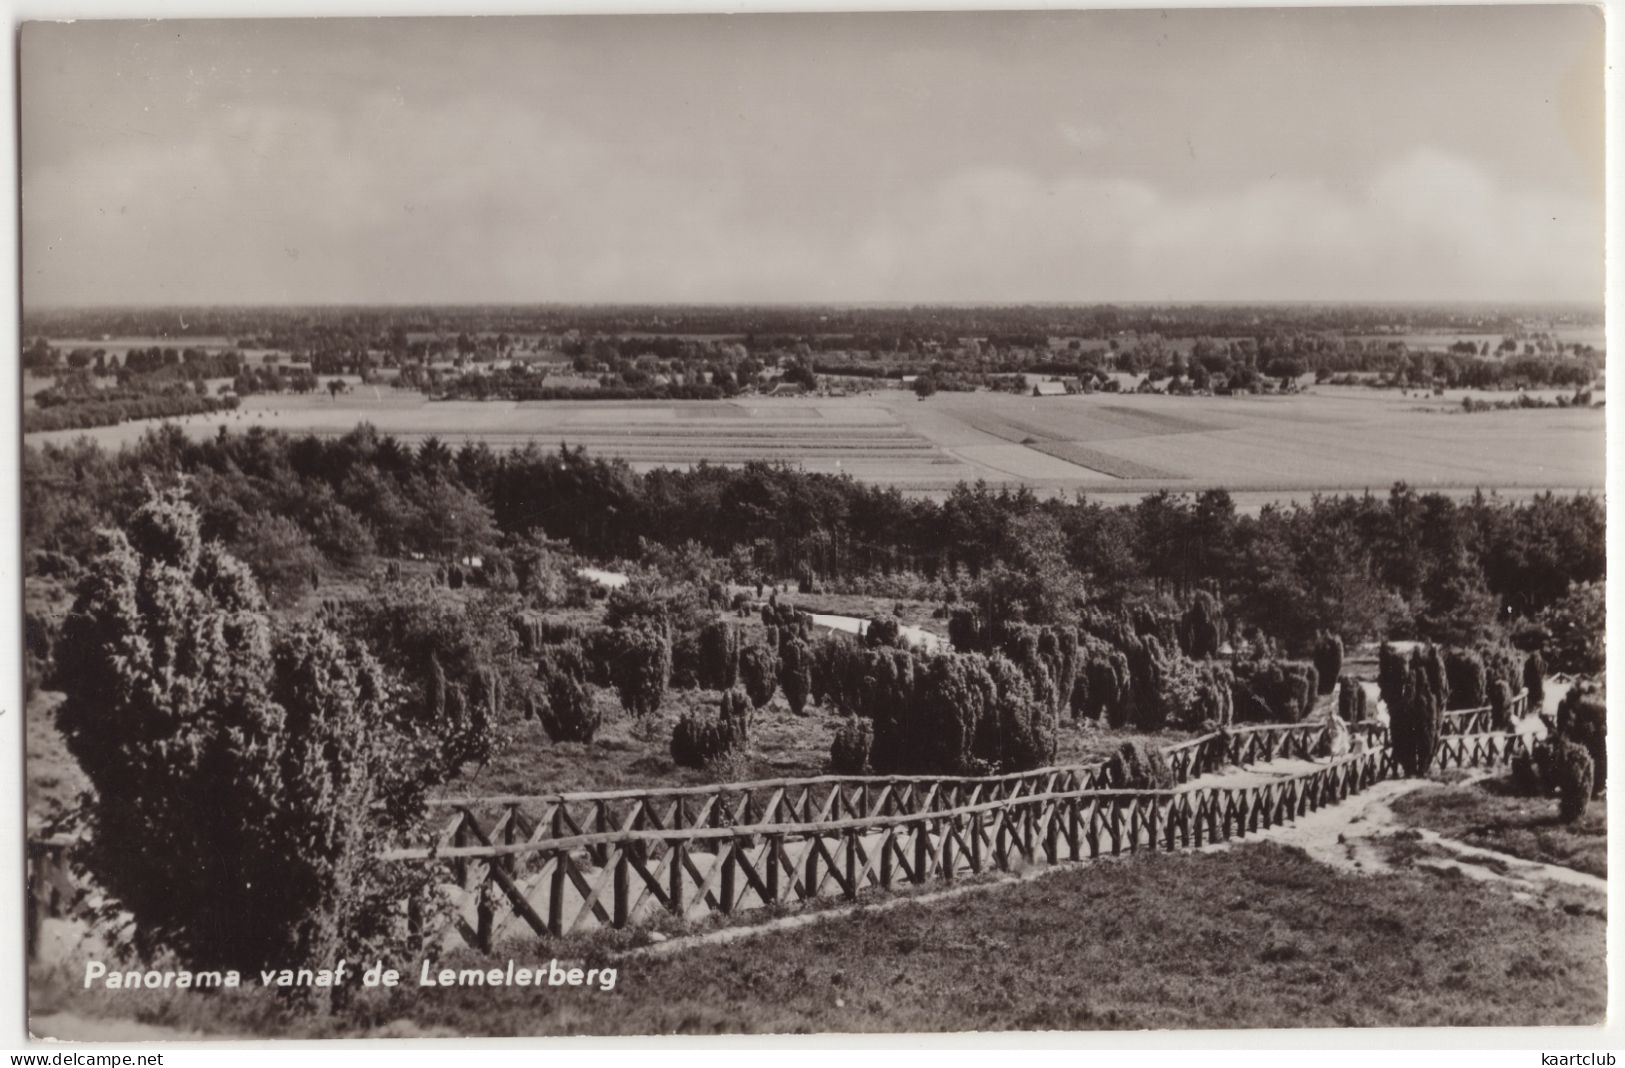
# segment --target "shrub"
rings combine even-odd
[[[1148,635],[1132,640],[1126,654],[1128,668],[1127,723],[1144,730],[1157,730],[1166,726],[1197,727],[1204,723],[1229,723],[1233,717],[1233,678],[1229,666],[1193,660],[1174,648],[1166,649],[1155,635]]]
[[[830,761],[831,771],[837,774],[854,775],[862,774],[868,766],[873,739],[873,729],[868,721],[854,717],[847,717],[837,729],[832,743]]]
[[[654,715],[658,710],[670,678],[671,666],[671,643],[664,634],[641,628],[620,630],[614,642],[609,674],[623,708],[632,715],[640,718]]]
[[[1419,776],[1427,774],[1437,751],[1443,713],[1449,693],[1443,657],[1435,646],[1413,651],[1407,662],[1405,679],[1391,698],[1386,689],[1384,698],[1390,717],[1390,734],[1396,760],[1410,776]]]
[[[543,699],[536,711],[545,732],[553,742],[591,742],[600,726],[602,717],[589,684],[585,681],[579,644],[570,649],[562,649],[545,654],[538,666]]]
[[[1560,704],[1557,716],[1557,732],[1560,737],[1585,749],[1592,761],[1595,788],[1599,793],[1606,787],[1607,765],[1606,740],[1606,704],[1604,696],[1594,685],[1577,681]]]
[[[1393,709],[1403,703],[1405,689],[1409,681],[1409,658],[1385,642],[1379,647],[1378,670],[1379,699],[1392,715]]]
[[[917,694],[917,685],[924,673],[923,665],[907,650],[890,648],[863,650],[853,658],[852,668],[856,677],[856,713],[877,722],[888,717],[907,718],[911,713]]]
[[[1149,634],[1131,641],[1125,651],[1129,668],[1128,723],[1141,730],[1159,730],[1165,725],[1169,713],[1162,695],[1167,663],[1171,658],[1165,656],[1161,643],[1155,635]]]
[[[1198,659],[1217,657],[1224,636],[1224,623],[1221,606],[1212,594],[1204,590],[1196,593],[1181,620],[1181,645],[1188,656]]]
[[[1497,682],[1505,682],[1510,693],[1516,694],[1523,685],[1524,664],[1526,659],[1523,653],[1506,644],[1484,644],[1476,650],[1485,668],[1485,704],[1491,703],[1492,693]]]
[[[752,708],[744,694],[733,688],[722,695],[716,713],[684,712],[673,730],[671,741],[671,754],[674,762],[681,766],[700,768],[717,761],[733,753],[742,752],[748,747]]]
[[[402,899],[428,895],[427,869],[382,864],[377,853],[419,824],[429,752],[402,728],[382,667],[360,644],[343,639],[320,620],[277,632],[250,571],[216,544],[201,541],[198,515],[177,491],[153,496],[133,514],[126,532],[103,531],[56,648],[65,696],[57,718],[69,749],[94,788],[85,810],[89,838],[76,855],[110,900],[108,911],[127,910],[138,954],[170,950],[190,967],[250,970],[294,960],[329,961],[383,950],[396,941],[395,917]]]
[[[1539,651],[1529,653],[1525,660],[1523,674],[1523,685],[1527,692],[1527,701],[1528,709],[1534,712],[1540,712],[1544,706],[1545,662]]]
[[[1349,724],[1364,722],[1367,717],[1367,696],[1364,686],[1357,680],[1350,676],[1344,675],[1338,681],[1338,716]]]
[[[1130,680],[1128,660],[1125,654],[1094,637],[1085,637],[1080,655],[1082,662],[1075,681],[1072,699],[1074,714],[1097,720],[1104,718],[1112,727],[1122,727],[1127,723]]]
[[[777,685],[778,662],[772,651],[763,645],[757,644],[746,648],[740,655],[739,672],[740,680],[754,707],[761,708],[771,700]]]
[[[1187,726],[1199,725],[1205,729],[1228,727],[1234,720],[1234,679],[1230,666],[1220,663],[1210,662],[1197,665],[1196,693],[1190,713],[1184,717]]]
[[[1318,675],[1318,684],[1317,691],[1321,696],[1331,693],[1337,683],[1344,657],[1344,649],[1341,637],[1334,633],[1322,633],[1317,639],[1313,653],[1313,662]]]
[[[1482,656],[1475,650],[1451,649],[1443,656],[1450,693],[1448,709],[1466,709],[1479,708],[1488,704],[1488,681]]]
[[[933,771],[959,774],[971,766],[976,735],[992,690],[990,681],[979,687],[969,673],[983,661],[969,654],[940,654],[920,666],[906,650],[868,651],[860,713],[874,724],[870,758],[876,771]]]
[[[894,618],[881,617],[869,620],[863,635],[864,643],[870,647],[890,646],[894,647],[900,645],[901,631],[899,621]]]
[[[1051,666],[1058,670],[1066,670],[1059,652],[1056,636],[1049,627],[1016,626],[1008,628],[1003,657],[1020,669],[1031,692],[1031,698],[1057,711],[1060,695],[1058,683]],[[1048,647],[1049,656],[1040,651]]]
[[[1001,772],[1028,770],[1047,765],[1053,761],[1057,746],[1057,721],[1054,702],[1034,684],[1034,676],[1002,656],[995,655],[987,660],[988,675],[992,678],[995,694],[993,713],[996,747],[979,754]],[[1037,670],[1047,675],[1047,671],[1039,663]]]
[[[317,573],[323,558],[302,528],[286,515],[273,513],[263,513],[248,517],[232,543],[232,550],[241,559],[247,561],[268,601],[279,607],[289,606],[301,599],[312,586],[312,576]]]
[[[1491,711],[1492,728],[1499,731],[1509,730],[1511,726],[1511,716],[1512,694],[1508,684],[1503,680],[1497,678],[1489,688],[1489,704]]]
[[[515,628],[512,602],[495,594],[467,597],[416,584],[379,586],[370,597],[346,601],[332,613],[338,627],[367,645],[400,682],[402,689],[401,713],[411,720],[411,729],[435,740],[444,777],[454,776],[465,763],[484,763],[508,744],[511,724],[520,718],[524,698],[535,676],[531,665],[520,659],[520,632]]]
[[[1514,757],[1511,766],[1511,775],[1514,786],[1518,793],[1529,796],[1544,796],[1550,791],[1544,775],[1545,762],[1542,756],[1542,750],[1547,743],[1537,742],[1533,752],[1529,754],[1520,754]]]
[[[739,658],[738,630],[723,619],[708,622],[699,632],[698,645],[698,682],[702,687],[718,690],[730,690],[738,680]]]
[[[867,678],[875,661],[892,653],[862,649],[855,636],[837,633],[823,636],[813,648],[813,688],[815,693],[822,689],[821,701],[842,714],[867,715],[870,689]]]
[[[1158,790],[1171,788],[1174,784],[1174,777],[1160,748],[1146,741],[1136,739],[1123,743],[1104,767],[1105,780],[1109,788],[1123,790]]]
[[[668,683],[669,689],[692,690],[699,686],[698,635],[696,631],[673,630],[670,637],[671,663]]]
[[[1570,824],[1580,819],[1585,813],[1593,793],[1594,768],[1591,756],[1583,746],[1560,739],[1553,744],[1551,767],[1559,795],[1559,819]]]
[[[956,652],[982,652],[986,650],[987,636],[979,616],[972,609],[961,607],[954,609],[949,618],[948,630],[950,643]]]
[[[1050,705],[1057,720],[1063,712],[1069,710],[1080,666],[1080,648],[1076,628],[1044,626],[1036,630],[1030,643],[1024,640],[1020,645],[1021,656],[1018,661],[1028,674],[1037,694]]]
[[[1278,660],[1238,661],[1233,667],[1234,688],[1233,699],[1237,721],[1294,723],[1303,720],[1313,709],[1319,685],[1318,672],[1312,664]]]
[[[1542,650],[1550,670],[1573,674],[1598,674],[1605,669],[1605,590],[1602,582],[1574,583],[1563,597],[1543,609],[1538,619],[1549,638]]]
[[[795,637],[790,637],[781,642],[778,679],[791,711],[797,715],[804,715],[811,688],[811,652],[806,643]]]
[[[583,581],[575,571],[562,547],[549,542],[544,535],[534,531],[525,540],[517,542],[511,551],[511,568],[515,590],[529,603],[541,607],[564,605],[576,600]]]

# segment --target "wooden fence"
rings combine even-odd
[[[602,926],[625,927],[666,914],[689,920],[838,895],[850,900],[865,892],[1129,852],[1198,846],[1264,830],[1364,789],[1395,770],[1384,725],[1355,724],[1360,750],[1298,772],[1250,782],[1198,781],[1222,768],[1313,757],[1325,734],[1325,724],[1242,726],[1178,743],[1164,751],[1178,786],[1148,791],[1112,789],[1102,765],[1061,767],[989,777],[825,776],[650,791],[614,791],[436,800],[431,808],[449,813],[437,840],[422,847],[389,851],[385,860],[431,864],[445,872],[457,930],[470,945],[486,950],[511,937],[559,936]],[[30,841],[27,871],[34,909],[30,946],[40,917],[62,913],[74,895],[68,860],[71,838]],[[1528,749],[1523,735],[1482,733],[1444,735],[1437,758],[1440,767],[1497,765]]]
[[[1442,715],[1441,734],[1475,734],[1491,732],[1498,729],[1494,722],[1493,706],[1486,705],[1473,708],[1447,711]],[[1507,716],[1513,720],[1521,719],[1528,711],[1529,692],[1525,688],[1512,697]]]
[[[457,912],[456,927],[468,944],[485,950],[511,938],[560,936],[600,927],[634,926],[667,914],[687,921],[833,896],[852,899],[867,890],[886,890],[1035,865],[1085,860],[1107,854],[1198,846],[1270,828],[1365,788],[1394,772],[1391,750],[1382,744],[1291,774],[1241,783],[1221,777],[1168,790],[1136,791],[1096,787],[1044,789],[992,797],[961,793],[959,805],[899,806],[891,811],[842,817],[679,828],[635,828],[557,836],[495,837],[466,817],[457,821],[458,835],[431,848],[394,850],[390,860],[443,864]],[[1302,755],[1313,748],[1302,736],[1319,727],[1232,732],[1182,743],[1198,767],[1222,740],[1229,752],[1257,753],[1259,760]],[[1503,764],[1528,747],[1524,735],[1476,734],[1444,737],[1437,757],[1441,767]]]
[[[852,818],[904,816],[1047,794],[1106,789],[1112,785],[1105,765],[1067,765],[994,776],[819,776],[652,790],[628,790],[438,799],[430,802],[431,811],[449,812],[435,845],[442,850],[482,844],[507,846],[623,832],[670,831],[822,822]],[[1312,756],[1324,734],[1325,724],[1251,724],[1205,735],[1163,749],[1176,783],[1183,784],[1222,767]],[[1373,723],[1357,725],[1353,731],[1370,745],[1386,745],[1386,728]]]

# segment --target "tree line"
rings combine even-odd
[[[1461,501],[1400,484],[1383,493],[1324,496],[1244,516],[1223,490],[1151,494],[1135,504],[1108,506],[1082,496],[1041,498],[1029,490],[961,483],[940,503],[840,477],[767,464],[637,472],[621,461],[589,456],[581,449],[496,451],[473,442],[454,450],[434,437],[412,446],[363,426],[341,437],[293,436],[257,428],[195,442],[176,428],[161,428],[116,454],[87,443],[24,448],[25,542],[33,568],[88,560],[97,526],[121,526],[140,504],[142,484],[189,480],[206,530],[267,572],[289,552],[346,570],[368,569],[376,558],[417,554],[438,559],[501,554],[539,534],[592,558],[638,560],[654,547],[696,546],[728,561],[740,581],[794,579],[808,588],[836,588],[882,576],[928,589],[933,597],[980,602],[991,618],[1046,623],[1075,618],[1081,604],[1121,605],[1150,596],[1188,600],[1198,589],[1212,592],[1239,626],[1277,639],[1296,655],[1317,632],[1338,633],[1346,642],[1405,636],[1465,645],[1501,628],[1552,627],[1543,617],[1603,580],[1606,563],[1604,510],[1599,497],[1542,494],[1518,503],[1482,493]]]

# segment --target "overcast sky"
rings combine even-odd
[[[30,24],[22,34],[23,283],[28,304],[87,303],[677,301],[1600,300],[1603,286],[1603,20],[1594,7],[843,15]]]

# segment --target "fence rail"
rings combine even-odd
[[[1373,749],[1341,757],[1297,775],[1231,785],[1221,782],[1186,790],[1066,790],[982,802],[943,810],[804,823],[589,834],[559,840],[396,851],[385,856],[400,862],[443,862],[456,877],[457,927],[468,944],[486,950],[510,938],[566,935],[598,927],[624,927],[669,914],[688,920],[834,896],[851,900],[867,889],[887,890],[1030,866],[1133,852],[1199,846],[1264,830],[1357,792],[1390,774],[1389,750]]]
[[[436,843],[442,851],[478,842],[508,846],[594,835],[711,828],[750,828],[794,822],[812,823],[871,816],[887,817],[949,811],[985,802],[1012,801],[1036,795],[1111,788],[1106,763],[1052,767],[994,776],[818,776],[654,790],[627,790],[530,795],[504,795],[431,801],[431,810],[448,813]],[[1163,749],[1176,783],[1184,784],[1222,767],[1312,756],[1325,733],[1325,723],[1249,725],[1211,733]],[[1362,724],[1354,728],[1372,744],[1385,744],[1386,730],[1379,724]]]
[[[1327,731],[1324,724],[1244,726],[1181,742],[1164,750],[1179,786],[1162,790],[1113,790],[1100,766],[1063,767],[992,777],[814,777],[652,791],[617,791],[436,801],[432,807],[451,813],[434,843],[384,853],[394,863],[430,863],[445,873],[457,930],[468,944],[486,950],[509,938],[561,936],[597,927],[626,927],[666,914],[689,920],[839,895],[850,900],[864,892],[1131,852],[1199,846],[1268,829],[1380,782],[1395,770],[1385,726],[1372,723],[1352,727],[1365,746],[1310,769],[1253,782],[1196,781],[1224,767],[1313,757]],[[60,836],[29,842],[28,875],[33,907],[30,949],[41,918],[65,912],[75,895],[68,856],[74,840]],[[1500,764],[1529,749],[1524,735],[1477,732],[1444,735],[1435,759],[1441,768]]]
[[[1474,734],[1490,732],[1499,729],[1494,722],[1494,708],[1491,704],[1473,708],[1447,711],[1442,715],[1441,734]],[[1523,717],[1528,711],[1528,691],[1526,687],[1511,698],[1506,717],[1514,721]]]

